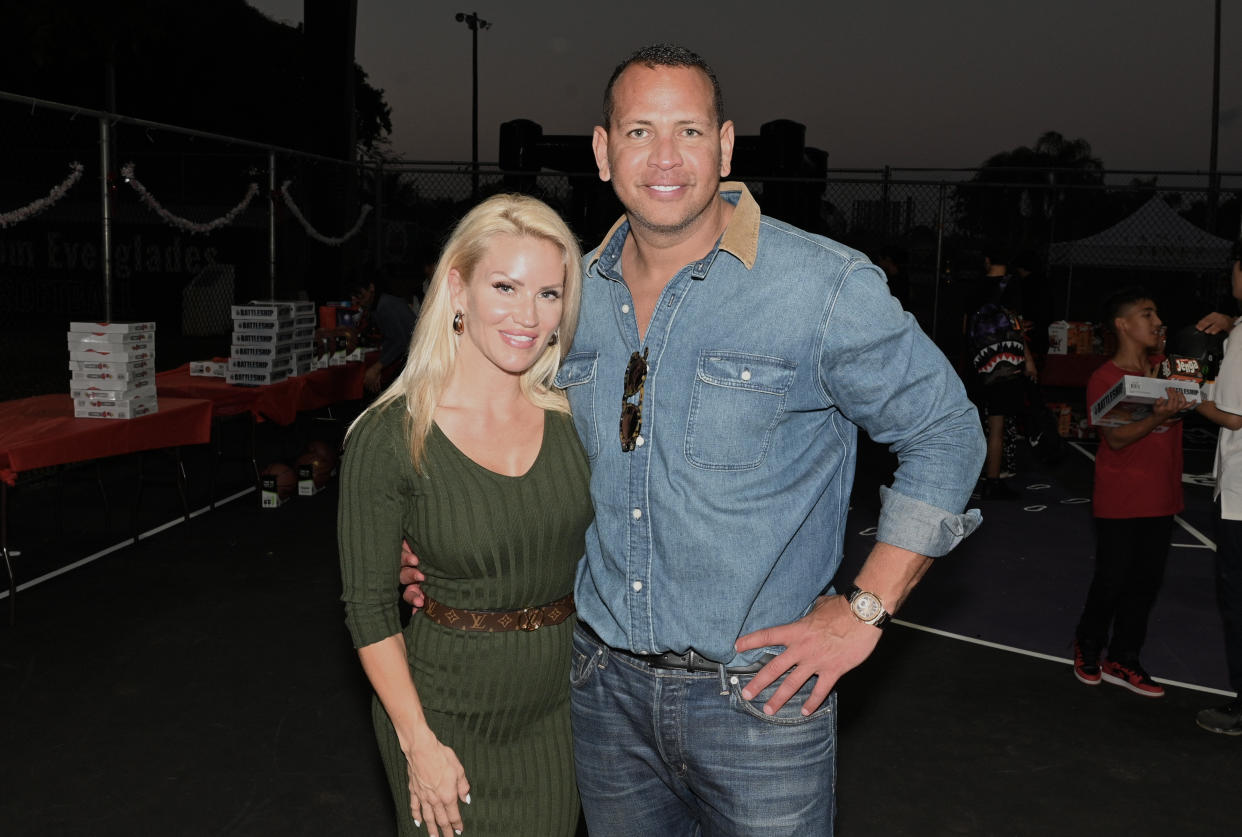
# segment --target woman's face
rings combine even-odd
[[[459,345],[459,357],[468,362],[483,361],[507,373],[521,375],[539,359],[562,316],[565,269],[563,255],[557,246],[544,239],[500,233],[491,239],[485,253],[468,278],[454,268],[448,276],[455,312],[462,312],[465,330]]]

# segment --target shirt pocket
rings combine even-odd
[[[599,436],[595,414],[595,387],[598,356],[596,352],[570,353],[563,361],[554,381],[555,385],[565,391],[570,401],[575,426],[584,449],[591,460],[595,459],[599,451]]]
[[[778,422],[783,414],[788,392],[794,378],[796,363],[779,358],[731,352],[705,351],[700,353],[689,411],[685,450],[687,460],[696,467],[718,470],[739,470],[757,467],[762,463]]]

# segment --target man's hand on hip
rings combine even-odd
[[[806,616],[791,623],[759,630],[740,637],[734,645],[739,652],[770,646],[785,646],[784,650],[759,671],[741,693],[748,701],[785,674],[784,681],[763,708],[765,713],[774,714],[814,675],[817,679],[811,695],[802,707],[802,715],[812,714],[829,695],[839,677],[857,666],[869,656],[879,641],[881,630],[862,622],[853,615],[845,596],[821,596]]]
[[[425,576],[418,568],[418,558],[412,551],[407,542],[403,539],[402,544],[401,560],[402,564],[399,574],[399,581],[403,587],[402,598],[416,610],[424,606],[425,600],[420,584],[425,580]]]

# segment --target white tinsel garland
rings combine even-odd
[[[60,200],[71,187],[75,185],[82,176],[84,168],[82,164],[76,161],[70,164],[71,172],[63,182],[53,188],[46,197],[38,199],[23,207],[4,213],[0,213],[0,229],[6,228],[27,219],[49,208]]]
[[[121,171],[123,178],[139,195],[142,201],[169,224],[192,233],[207,233],[231,223],[244,210],[259,192],[257,183],[250,183],[241,202],[224,215],[206,223],[194,222],[171,213],[162,206],[134,176],[134,163],[129,163]]]
[[[372,205],[364,204],[361,209],[360,214],[353,227],[342,236],[333,238],[324,236],[312,227],[295,203],[289,191],[290,179],[282,182],[281,193],[284,202],[292,214],[300,223],[310,237],[324,244],[331,246],[338,246],[344,243],[358,233],[372,209]]]

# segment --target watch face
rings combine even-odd
[[[869,622],[877,618],[882,613],[882,606],[878,598],[869,593],[864,592],[857,595],[851,603],[851,607],[856,616],[861,620],[865,622]]]

